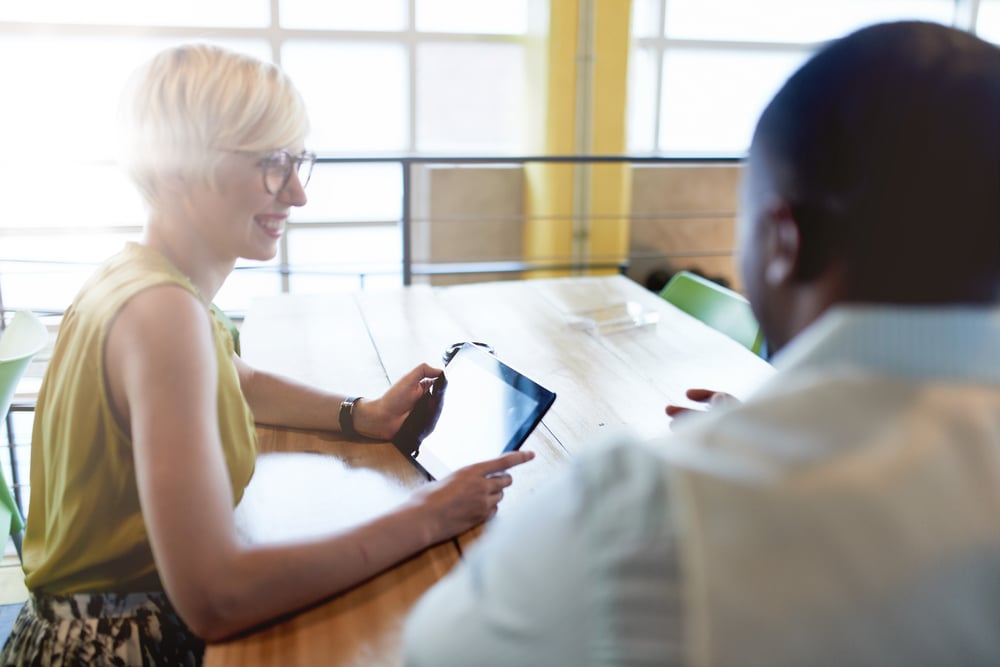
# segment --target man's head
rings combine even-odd
[[[745,287],[773,350],[780,348],[833,304],[843,302],[915,304],[994,303],[1000,299],[1000,49],[963,32],[930,23],[902,22],[864,28],[823,48],[787,81],[761,115],[752,143],[745,181],[740,237],[740,256]]]

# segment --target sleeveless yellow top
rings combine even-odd
[[[129,243],[122,252],[106,261],[87,282],[64,316],[38,399],[33,430],[31,458],[31,495],[22,555],[27,588],[55,593],[162,591],[140,507],[135,475],[131,436],[120,428],[113,415],[104,373],[104,345],[111,323],[126,302],[141,291],[158,285],[177,285],[200,297],[192,282],[159,253],[141,244]],[[253,472],[257,449],[253,415],[242,393],[233,359],[233,340],[223,324],[213,316],[213,335],[218,364],[218,407],[220,435],[236,506]]]

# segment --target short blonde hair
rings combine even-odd
[[[219,47],[205,44],[190,44],[162,51],[135,73],[126,89],[122,107],[122,163],[148,205],[155,208],[158,202],[158,181],[164,174],[173,174],[198,179],[212,187],[219,162],[226,151],[264,152],[300,145],[310,129],[303,99],[288,77],[275,65]]]

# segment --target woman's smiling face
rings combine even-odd
[[[286,184],[275,194],[270,194],[266,189],[260,163],[262,156],[238,152],[230,152],[225,155],[218,165],[213,184],[196,185],[191,188],[189,195],[192,216],[205,226],[203,233],[219,254],[227,257],[265,261],[273,258],[277,253],[279,241],[284,232],[291,208],[304,205],[307,199],[297,173],[293,170]]]

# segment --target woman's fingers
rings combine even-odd
[[[517,451],[508,452],[496,458],[470,465],[466,468],[475,474],[486,477],[500,476],[496,473],[503,473],[507,470],[532,460],[535,456],[534,452],[523,450],[515,450]]]

